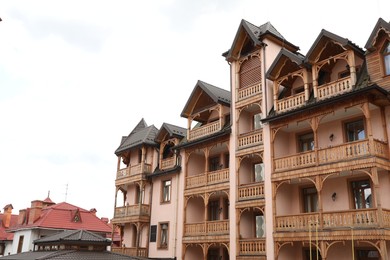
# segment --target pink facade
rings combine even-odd
[[[299,48],[285,39],[269,22],[258,27],[243,20],[240,24],[230,49],[223,54],[229,64],[231,72],[231,92],[201,81],[197,82],[180,115],[188,120],[187,128],[182,128],[164,123],[160,129],[148,125],[142,120],[128,136],[124,137],[116,153],[118,157],[118,169],[115,183],[117,187],[114,222],[121,230],[122,246],[113,250],[132,255],[171,259],[281,259],[388,259],[390,246],[388,230],[390,226],[390,160],[389,156],[390,112],[390,24],[379,18],[364,50],[348,40],[325,30],[321,31],[306,55],[299,53]],[[119,201],[120,196],[124,197],[123,206]]]

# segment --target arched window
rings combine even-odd
[[[386,46],[383,51],[383,52],[384,67],[385,75],[390,75],[390,42],[388,42],[387,41]]]

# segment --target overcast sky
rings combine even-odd
[[[0,0],[0,7],[0,78],[0,211],[7,204],[12,203],[16,215],[20,209],[29,207],[32,200],[45,199],[49,190],[51,199],[56,203],[65,201],[86,209],[96,208],[98,217],[113,217],[117,158],[114,153],[123,135],[127,135],[142,118],[159,129],[164,122],[186,127],[186,120],[179,116],[198,79],[229,90],[229,66],[221,55],[230,48],[240,23],[244,19],[258,26],[269,21],[290,42],[300,47],[301,53],[305,55],[322,28],[349,39],[363,48],[379,17],[390,21],[390,0],[305,1],[215,0],[189,0],[121,1],[115,0],[89,1],[77,0],[35,1]]]

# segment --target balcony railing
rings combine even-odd
[[[243,134],[238,137],[238,149],[241,149],[257,145],[263,144],[263,133],[262,129],[257,129],[248,133]]]
[[[368,139],[358,141],[346,143],[336,146],[326,148],[318,150],[318,158],[316,158],[316,151],[311,151],[300,153],[290,156],[275,159],[274,162],[275,167],[275,171],[283,171],[297,169],[309,166],[315,165],[318,159],[319,165],[337,162],[349,159],[352,159],[361,157],[371,155],[383,158],[389,158],[389,152],[387,144],[383,142],[378,140],[373,140],[371,143]]]
[[[360,209],[345,211],[323,212],[321,220],[319,213],[305,213],[298,215],[276,216],[276,231],[295,231],[299,230],[308,231],[310,227],[313,231],[316,227],[320,229],[323,228],[329,230],[329,229],[350,228],[366,228],[379,227],[380,223],[377,208],[371,208],[369,209]],[[383,210],[383,224],[385,228],[390,227],[390,210]]]
[[[254,183],[242,185],[238,187],[238,199],[239,201],[244,200],[248,200],[255,199],[264,198],[264,183],[262,182],[257,182],[259,183]]]
[[[186,188],[188,189],[198,187],[222,183],[229,182],[229,168],[225,168],[225,169],[218,170],[216,171],[208,172],[193,176],[190,176],[186,178]]]
[[[303,106],[305,103],[305,93],[303,92],[282,99],[277,101],[276,105],[278,113],[287,111]]]
[[[149,215],[150,213],[150,206],[145,204],[140,204],[142,205],[133,205],[129,206],[117,207],[115,209],[114,218],[118,218],[136,216],[145,215]]]
[[[221,130],[221,126],[220,121],[216,121],[193,129],[189,131],[189,135],[188,140],[193,140],[207,136],[217,132]]]
[[[185,236],[189,236],[208,235],[220,235],[229,234],[229,220],[219,220],[215,221],[209,221],[202,223],[188,223],[184,225],[184,232]]]
[[[163,170],[173,168],[175,165],[175,157],[171,157],[171,158],[162,159],[160,169]]]
[[[150,164],[144,164],[140,163],[142,164],[133,165],[126,168],[121,169],[117,171],[117,179],[138,175],[143,173],[148,174],[146,173],[151,173],[152,167]]]
[[[317,88],[318,94],[317,98],[318,100],[322,100],[330,97],[342,94],[348,92],[352,90],[351,77],[346,77],[330,83],[323,85],[322,85]]]
[[[244,89],[239,89],[237,93],[237,101],[241,101],[256,95],[260,95],[262,91],[261,90],[261,84],[256,84],[251,86],[243,88]]]
[[[147,252],[147,248],[143,248],[127,247],[113,247],[111,250],[112,252],[126,255],[130,256],[141,257],[146,257],[148,256]]]
[[[261,238],[253,238],[251,239],[240,239],[239,242],[239,255],[261,255],[266,253],[266,243],[265,239]]]

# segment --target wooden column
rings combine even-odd
[[[278,82],[278,81],[275,80],[273,83],[274,83],[273,85],[274,89],[274,93],[273,97],[274,103],[274,108],[275,112],[278,112],[278,108],[277,104],[279,91],[279,86],[280,86]]]
[[[317,98],[318,94],[317,87],[318,89],[318,76],[317,65],[314,64],[312,67],[312,71],[313,85],[313,90],[314,98]]]
[[[308,101],[310,96],[309,83],[308,73],[306,69],[303,69],[303,77],[304,85],[305,97],[305,101]]]
[[[145,162],[146,150],[145,146],[143,146],[141,152],[142,150],[141,161],[141,174],[143,174],[145,169]]]
[[[380,192],[380,188],[378,172],[377,167],[373,167],[372,169],[371,167],[372,180],[374,187],[373,195],[374,193],[375,195],[375,200],[378,213],[378,221],[379,227],[383,228],[383,212],[382,208]],[[373,199],[372,197],[371,200]]]
[[[357,81],[356,71],[356,67],[354,53],[351,49],[348,53],[348,64],[350,69],[351,85],[352,86],[356,85]]]

